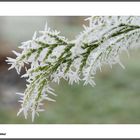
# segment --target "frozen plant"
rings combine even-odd
[[[22,49],[22,53],[12,52],[16,55],[15,59],[7,57],[7,63],[12,65],[9,69],[15,68],[19,75],[22,67],[27,71],[22,77],[27,77],[27,85],[26,89],[24,93],[16,93],[22,96],[19,101],[21,104],[21,108],[18,113],[18,115],[23,112],[26,119],[28,115],[31,111],[32,116],[32,120],[34,120],[35,115],[42,111],[44,111],[41,107],[43,100],[51,101],[55,101],[54,99],[50,98],[49,94],[56,95],[50,84],[55,82],[59,84],[61,79],[65,79],[70,84],[78,83],[82,80],[84,85],[90,84],[91,86],[95,86],[94,77],[97,70],[101,68],[104,64],[109,64],[112,68],[112,64],[118,63],[123,69],[124,67],[119,58],[119,54],[123,51],[126,51],[128,54],[128,49],[131,48],[137,47],[140,42],[140,17],[136,16],[95,16],[85,19],[89,21],[89,26],[84,26],[84,31],[79,34],[74,40],[70,41],[64,37],[60,35],[60,32],[50,29],[46,24],[44,31],[41,31],[38,33],[35,32],[31,40],[22,43],[22,45],[18,48]]]

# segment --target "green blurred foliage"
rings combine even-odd
[[[125,65],[126,69],[124,71],[119,65],[114,65],[112,69],[110,67],[106,66],[102,68],[102,72],[99,71],[96,76],[95,79],[97,85],[95,87],[87,86],[82,86],[82,83],[79,85],[76,84],[72,86],[68,85],[68,83],[62,80],[60,85],[53,85],[58,95],[55,99],[56,99],[56,103],[45,103],[45,107],[46,111],[42,113],[40,113],[40,117],[36,117],[34,124],[97,124],[101,123],[102,124],[111,123],[131,124],[140,123],[140,66],[139,62],[140,58],[140,51],[134,50],[130,52],[130,56],[128,59],[126,54],[123,53],[121,58],[124,65]],[[0,124],[14,124],[18,123],[22,124],[27,123],[32,124],[31,119],[25,120],[23,116],[16,117],[17,109],[14,108],[9,110],[0,110]]]

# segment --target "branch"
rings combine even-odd
[[[128,52],[128,49],[136,47],[139,42],[140,44],[140,17],[125,17],[121,16],[115,17],[105,17],[103,16],[99,17],[92,17],[88,18],[89,22],[89,27],[84,26],[85,30],[74,40],[70,41],[64,37],[60,36],[60,33],[56,31],[50,30],[50,28],[45,28],[45,31],[41,31],[38,37],[35,32],[33,39],[23,43],[20,47],[22,49],[22,53],[20,54],[14,51],[17,57],[14,59],[8,57],[7,62],[12,66],[8,69],[16,68],[17,72],[20,73],[22,67],[26,69],[26,73],[21,77],[27,77],[27,87],[24,93],[18,93],[22,96],[20,100],[21,104],[21,108],[17,115],[23,112],[26,119],[30,111],[32,114],[32,119],[33,121],[36,113],[38,116],[38,112],[43,111],[40,106],[42,105],[42,100],[55,101],[49,97],[49,94],[56,96],[53,89],[49,85],[54,82],[59,83],[61,79],[65,79],[69,84],[78,83],[81,81],[84,81],[84,85],[89,84],[93,86],[95,85],[94,76],[97,70],[101,68],[104,64],[109,64],[112,68],[112,64],[118,63],[124,68],[119,58],[119,54],[123,51]],[[27,69],[24,65],[26,62],[29,66],[31,67]]]

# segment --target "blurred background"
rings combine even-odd
[[[55,99],[56,99],[56,103],[46,103],[45,106],[46,112],[40,113],[40,117],[36,117],[34,123],[37,124],[97,124],[115,123],[128,124],[140,123],[140,66],[139,62],[140,58],[140,49],[135,49],[131,51],[129,59],[126,54],[122,52],[121,58],[123,63],[126,67],[125,71],[119,66],[115,64],[112,69],[108,67],[103,67],[102,72],[98,72],[95,79],[97,85],[94,88],[90,86],[75,85],[71,86],[65,81],[61,81],[61,85],[53,85],[58,95]],[[18,47],[22,41],[30,40],[35,30],[36,31],[43,30],[45,24],[47,20],[49,26],[52,28],[62,32],[61,34],[69,38],[69,39],[73,39],[79,32],[83,30],[82,24],[88,24],[83,20],[87,17],[78,17],[80,16],[72,17],[73,16],[65,17],[40,17],[28,17],[15,17],[11,16],[4,17],[0,17],[0,124],[31,124],[31,117],[27,120],[24,119],[23,114],[18,117],[16,115],[21,105],[18,102],[18,96],[14,93],[19,92],[24,92],[25,88],[25,79],[20,78],[17,74],[15,70],[8,71],[9,64],[8,66],[5,61],[7,56],[16,57],[12,54],[12,50],[20,51]]]

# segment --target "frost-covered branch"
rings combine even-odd
[[[18,74],[20,74],[21,68],[25,68],[26,73],[22,77],[27,77],[27,87],[24,93],[17,93],[21,95],[20,103],[21,101],[21,108],[18,113],[19,115],[22,111],[26,119],[30,111],[32,114],[32,119],[33,121],[36,113],[38,116],[38,112],[43,111],[40,106],[42,105],[42,100],[55,101],[49,97],[49,94],[56,96],[53,89],[49,85],[54,82],[59,84],[61,79],[65,79],[69,84],[78,83],[83,80],[84,85],[89,84],[93,86],[95,85],[94,76],[97,70],[101,69],[102,65],[107,64],[111,65],[118,63],[124,68],[119,58],[119,54],[124,50],[128,53],[128,49],[131,48],[137,47],[140,42],[140,17],[128,16],[97,16],[88,18],[89,22],[89,26],[84,26],[84,31],[79,34],[74,40],[70,41],[64,37],[60,36],[60,32],[54,31],[46,26],[44,31],[40,31],[38,35],[37,35],[36,31],[32,39],[26,42],[23,42],[21,46],[22,52],[20,53],[13,51],[17,57],[14,59],[8,57],[7,62],[12,66],[8,69],[16,68]],[[27,64],[28,68],[26,68]]]

